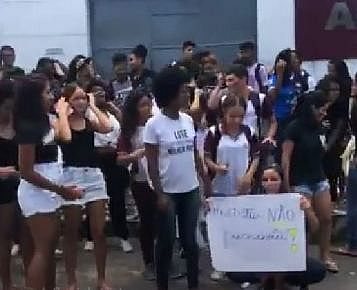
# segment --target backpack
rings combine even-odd
[[[267,92],[267,88],[266,85],[265,87],[261,78],[260,71],[263,66],[264,68],[264,65],[260,63],[258,63],[255,69],[255,78],[257,82],[259,87],[259,91],[262,93],[266,94]]]
[[[217,125],[211,127],[209,130],[208,134],[211,134],[213,137],[213,149],[211,158],[215,163],[217,159],[217,147],[218,149],[219,142],[222,136],[220,128],[219,129],[219,124],[215,124]],[[241,130],[247,139],[251,149],[252,151],[252,144],[253,144],[257,143],[257,139],[253,136],[249,127],[245,125],[241,125]]]
[[[243,133],[246,137],[250,146],[250,154],[252,157],[251,162],[254,157],[259,157],[259,165],[256,172],[254,177],[254,181],[252,187],[252,192],[257,194],[262,193],[260,183],[261,185],[262,170],[266,164],[267,155],[269,151],[268,147],[266,147],[271,145],[265,144],[259,144],[258,140],[252,135],[249,127],[243,124],[241,128]],[[213,139],[212,142],[213,142],[212,147],[213,149],[211,153],[211,158],[215,163],[217,159],[217,151],[220,139],[221,139],[222,135],[218,125],[214,125],[209,129],[209,133]],[[209,174],[211,178],[214,178],[215,174],[209,170]]]

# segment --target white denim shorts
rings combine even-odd
[[[100,168],[80,167],[63,167],[63,175],[61,180],[61,184],[65,186],[77,186],[84,191],[83,195],[81,198],[74,201],[67,201],[63,200],[63,206],[77,205],[82,207],[91,202],[99,200],[107,200],[108,198],[105,180],[102,172]]]
[[[18,201],[24,217],[30,217],[37,214],[42,214],[55,213],[61,206],[62,199],[56,193],[46,190],[40,188],[30,183],[23,179],[21,179],[18,189]],[[61,178],[62,170],[62,166],[56,162],[52,163],[36,164],[34,166],[34,170],[52,182],[57,184]]]

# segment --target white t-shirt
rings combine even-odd
[[[194,156],[195,138],[194,124],[191,117],[184,113],[179,112],[179,119],[175,120],[170,118],[159,112],[148,121],[145,128],[144,137],[144,142],[150,144],[154,144],[159,146],[159,174],[162,187],[165,193],[183,193],[192,191],[199,186]]]
[[[217,164],[224,165],[228,166],[228,173],[221,175],[217,174],[212,181],[212,189],[214,194],[223,195],[225,196],[230,195],[236,195],[238,187],[238,179],[245,175],[248,169],[249,165],[249,157],[250,147],[249,142],[245,134],[243,132],[236,137],[238,138],[233,138],[228,135],[222,135],[218,144],[217,151]],[[215,130],[215,128],[211,129],[209,130]]]
[[[99,133],[95,133],[94,141],[95,145],[95,147],[108,147],[116,148],[117,146],[117,142],[120,134],[121,128],[119,123],[117,119],[112,114],[108,113],[109,120],[111,124],[113,129],[111,132],[104,134]]]
[[[152,115],[154,116],[161,112],[160,109],[157,104],[154,98],[152,101]]]

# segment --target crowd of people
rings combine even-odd
[[[210,50],[197,50],[194,41],[184,41],[180,58],[157,73],[146,67],[147,49],[144,45],[137,45],[128,56],[118,52],[112,56],[113,80],[105,80],[97,72],[92,58],[77,54],[67,66],[52,58],[40,58],[34,71],[28,74],[15,65],[15,50],[10,46],[2,46],[0,53],[0,276],[4,290],[13,289],[10,270],[12,243],[20,244],[24,267],[25,289],[52,290],[56,288],[56,265],[55,254],[59,238],[63,236],[63,253],[68,290],[81,289],[77,276],[77,248],[83,212],[87,215],[88,238],[94,246],[98,290],[112,289],[106,277],[107,248],[105,231],[107,207],[109,211],[113,232],[125,252],[132,252],[126,218],[126,192],[131,191],[138,210],[140,221],[139,237],[144,267],[143,278],[155,282],[158,290],[167,290],[171,273],[174,245],[178,235],[182,255],[186,260],[187,289],[199,289],[199,250],[197,238],[202,229],[202,217],[209,208],[209,197],[229,197],[250,194],[275,194],[290,192],[301,194],[300,208],[305,212],[309,232],[319,237],[320,260],[308,258],[306,271],[298,273],[225,273],[213,271],[210,278],[219,280],[226,276],[237,283],[259,283],[263,289],[283,290],[292,285],[303,287],[322,281],[326,270],[335,274],[340,270],[330,252],[351,256],[357,255],[357,163],[349,147],[357,131],[357,75],[352,79],[344,60],[330,60],[324,78],[316,83],[310,74],[302,68],[302,56],[294,49],[284,49],[276,56],[273,68],[269,69],[256,61],[256,45],[248,40],[239,46],[236,59],[225,68]],[[347,247],[335,249],[331,248],[332,213],[347,198]],[[347,154],[350,162],[348,177],[344,170],[342,154]],[[64,218],[60,227],[60,213]]]

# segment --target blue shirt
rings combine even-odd
[[[280,120],[288,118],[292,113],[297,103],[297,99],[301,94],[302,90],[301,85],[300,81],[299,83],[293,75],[290,79],[289,83],[282,86],[276,98],[274,106],[274,112],[277,119]],[[269,80],[269,90],[275,88],[277,80],[277,77],[274,73]]]

